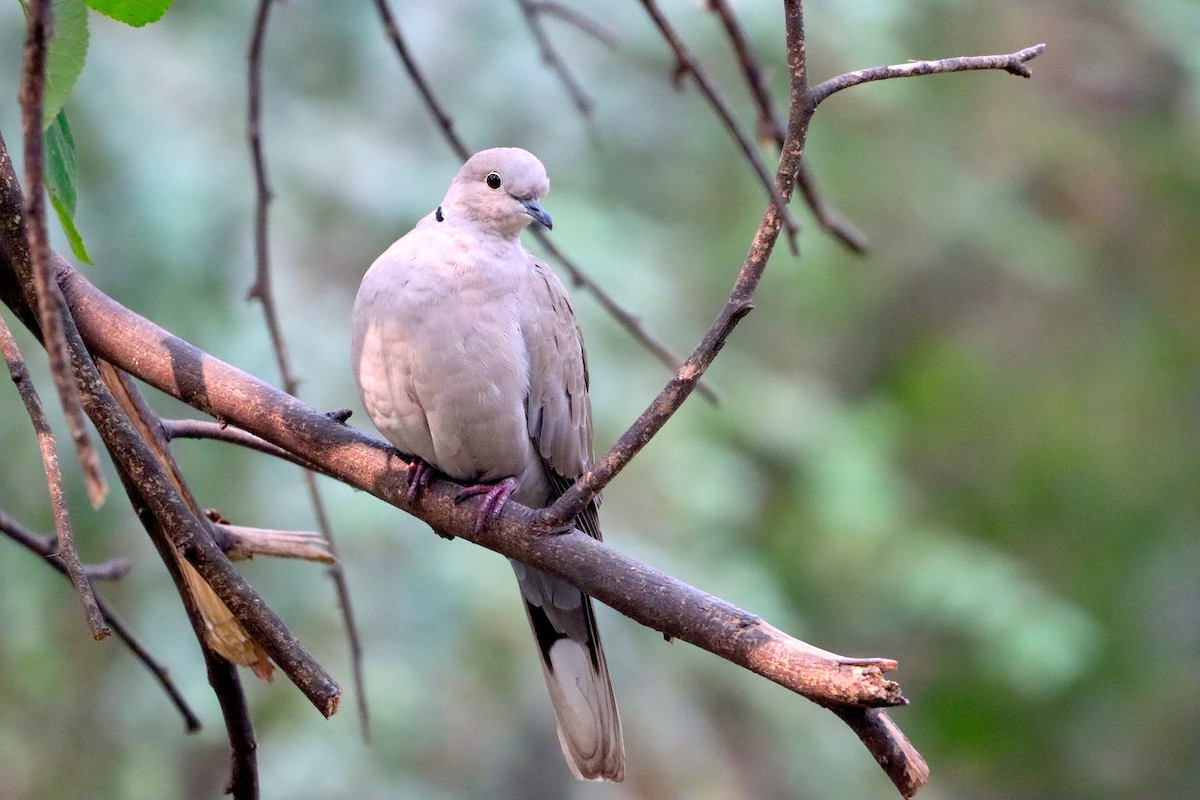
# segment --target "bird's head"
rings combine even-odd
[[[538,201],[549,191],[549,181],[544,167],[535,156],[520,148],[494,148],[477,153],[466,162],[453,181],[441,207],[443,216],[449,218],[458,213],[485,229],[505,237],[514,238],[529,224],[535,221],[548,228],[552,228],[552,220]]]

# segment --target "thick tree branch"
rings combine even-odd
[[[101,597],[96,596],[96,601],[107,625],[154,677],[183,718],[187,732],[200,731],[201,723],[171,679],[167,668],[157,661],[132,633],[122,620],[111,611]],[[0,531],[32,552],[40,556],[52,567],[70,580],[66,567],[61,559],[55,554],[56,546],[53,539],[35,534],[22,526],[0,509]],[[90,579],[94,580],[115,578],[128,572],[130,561],[115,561],[100,565],[89,565],[85,568]]]

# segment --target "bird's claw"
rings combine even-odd
[[[435,472],[434,468],[427,462],[416,456],[410,463],[406,472],[406,482],[407,486],[406,497],[411,504],[423,489],[427,487]]]
[[[515,477],[508,477],[494,484],[480,484],[464,488],[455,495],[455,503],[483,493],[485,496],[479,507],[474,528],[476,533],[481,532],[487,523],[498,518],[502,512],[518,483]]]

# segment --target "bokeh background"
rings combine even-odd
[[[806,152],[824,194],[871,237],[870,254],[856,258],[804,220],[800,260],[778,248],[748,316],[709,374],[726,399],[718,409],[694,397],[607,492],[603,515],[609,543],[763,616],[796,636],[841,653],[895,657],[910,706],[893,714],[933,768],[924,797],[1200,797],[1200,435],[1200,6],[1191,1],[827,1],[806,4],[813,77],[904,59],[1001,52],[1047,41],[1031,82],[995,72],[873,83],[836,96],[818,111]],[[549,707],[509,567],[495,554],[432,536],[423,525],[369,497],[323,481],[364,639],[373,736],[361,741],[351,699],[327,722],[285,681],[247,683],[257,729],[265,798],[887,798],[895,794],[864,748],[832,715],[746,672],[601,609],[600,617],[627,734],[628,780],[618,788],[574,784],[561,762]],[[670,53],[636,4],[578,4],[619,38],[614,51],[551,19],[549,31],[596,104],[594,121],[583,122],[539,57],[515,3],[393,3],[410,45],[470,146],[523,145],[549,166],[555,242],[680,351],[689,350],[715,314],[746,251],[765,199],[727,134],[695,92],[672,90]],[[86,274],[111,295],[203,348],[272,382],[278,378],[258,307],[243,301],[252,276],[252,178],[244,135],[245,61],[253,3],[179,0],[160,24],[136,31],[94,14],[88,65],[68,106],[82,165],[78,223],[96,263]],[[273,257],[284,328],[306,400],[320,408],[359,407],[348,365],[348,316],[359,277],[376,255],[437,203],[457,166],[381,33],[371,3],[293,1],[276,6],[266,44],[264,133],[274,186]],[[66,458],[78,542],[87,558],[133,557],[136,570],[103,593],[172,672],[207,727],[190,737],[160,691],[118,642],[92,643],[68,584],[15,544],[0,541],[0,798],[217,798],[229,766],[220,718],[186,621],[157,558],[119,495],[94,512]],[[180,442],[175,449],[202,503],[245,525],[313,528],[296,468],[214,443]],[[590,348],[598,448],[608,446],[660,388],[667,373],[583,294],[575,302]],[[320,566],[256,559],[243,570],[316,655],[348,686],[348,653],[330,583]],[[0,506],[39,531],[51,528],[36,446],[14,390],[0,387]],[[662,3],[748,127],[755,119],[716,21],[698,2]],[[17,83],[24,26],[18,3],[0,3],[0,128],[19,155]],[[786,92],[781,9],[774,3],[735,3],[781,104]],[[36,375],[45,376],[42,353],[22,337]]]

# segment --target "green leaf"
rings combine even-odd
[[[72,217],[66,210],[56,196],[51,195],[51,202],[56,211],[73,253],[78,260],[89,265],[93,263],[85,248],[82,238],[75,226]]]
[[[52,0],[53,22],[53,35],[49,42],[43,108],[43,126],[48,128],[55,119],[73,88],[83,68],[88,46],[87,7],[82,0]]]
[[[50,198],[75,256],[84,263],[92,263],[73,220],[77,198],[76,184],[77,162],[73,139],[65,113],[60,110],[44,135],[45,151],[45,179]]]
[[[158,21],[165,13],[171,5],[174,0],[86,0],[88,6],[97,11],[125,24],[135,27],[139,27]]]
[[[76,208],[76,188],[77,162],[73,139],[65,113],[60,110],[44,134],[45,152],[45,179],[46,185],[51,194],[59,198],[69,214],[73,215]]]

